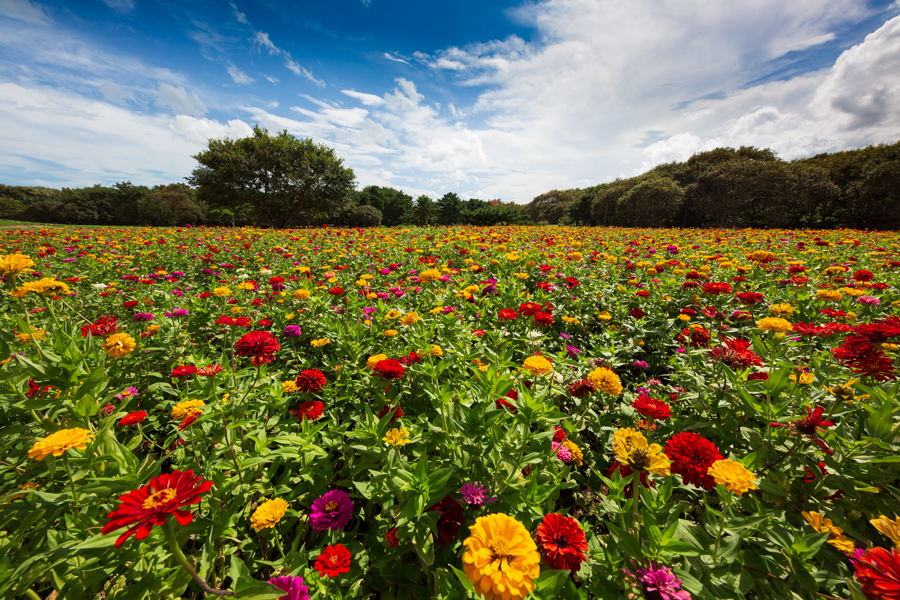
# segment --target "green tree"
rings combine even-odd
[[[382,224],[386,226],[402,225],[412,223],[413,219],[414,205],[412,197],[401,191],[390,187],[373,186],[368,186],[353,194],[353,200],[358,206],[369,205],[379,210],[383,216]]]
[[[438,208],[435,202],[427,195],[420,195],[416,200],[415,207],[413,213],[413,223],[421,226],[438,223]]]
[[[611,224],[620,226],[641,227],[667,227],[674,224],[680,219],[683,209],[683,190],[672,180],[666,177],[653,176],[634,186],[620,198]]]
[[[436,202],[438,213],[438,223],[441,225],[453,225],[461,222],[461,214],[464,204],[462,200],[453,192],[448,192]]]
[[[200,164],[186,180],[197,188],[198,197],[210,207],[233,209],[245,204],[252,206],[260,223],[280,228],[296,224],[312,224],[332,220],[349,203],[349,195],[355,183],[355,175],[329,147],[315,143],[310,139],[298,139],[285,131],[273,136],[266,129],[255,126],[252,136],[235,140],[209,140],[208,149],[194,157]]]
[[[363,205],[352,208],[346,216],[346,224],[353,227],[374,227],[379,226],[382,222],[382,213],[378,209],[371,205]]]
[[[553,190],[537,196],[529,203],[522,208],[535,223],[544,222],[551,224],[558,224],[571,205],[579,199],[582,195],[582,189],[570,189],[568,190]]]

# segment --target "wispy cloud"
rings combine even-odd
[[[296,61],[292,59],[290,52],[276,46],[270,38],[268,33],[261,31],[254,31],[252,40],[261,51],[265,51],[270,55],[278,56],[283,60],[284,66],[297,75],[303,77],[316,85],[317,87],[324,88],[327,84],[322,80],[316,78],[311,71],[303,67]]]
[[[103,0],[104,3],[116,12],[122,14],[126,14],[132,12],[134,9],[134,0]]]
[[[26,0],[0,0],[0,15],[29,23],[41,25],[47,25],[51,23],[51,20],[44,10],[39,4]]]
[[[253,82],[254,80],[232,63],[229,62],[227,69],[230,76],[231,76],[235,83],[242,84],[248,84]]]

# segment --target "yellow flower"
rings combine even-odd
[[[807,373],[805,372],[800,374],[799,384],[804,385],[810,384],[815,381],[815,377],[813,373]],[[792,373],[789,377],[791,382],[797,382],[797,378],[796,374]]]
[[[277,498],[267,501],[258,506],[251,518],[251,525],[258,531],[267,528],[272,528],[282,519],[289,505],[284,499]]]
[[[579,325],[580,323],[579,319],[572,317],[567,316],[563,316],[561,317],[563,321],[569,324],[575,325]]]
[[[385,319],[395,319],[399,318],[402,314],[400,311],[396,310],[391,310],[385,315]]]
[[[414,324],[421,319],[416,312],[410,312],[404,316],[401,320],[401,325],[410,325]]]
[[[248,291],[252,291],[256,289],[256,287],[253,283],[247,282],[241,282],[237,287],[238,289]]]
[[[600,390],[614,396],[621,394],[623,388],[620,379],[616,373],[609,369],[604,367],[599,367],[588,373],[587,380]]]
[[[223,395],[221,401],[223,404],[227,404],[229,402],[230,394],[226,393],[224,394]]]
[[[134,351],[136,346],[135,341],[132,337],[124,333],[116,333],[106,338],[102,345],[102,347],[109,356],[116,358],[127,355]]]
[[[33,482],[26,482],[26,483],[17,485],[16,488],[24,490],[29,490],[36,489],[40,487],[37,483]],[[4,505],[7,505],[12,502],[25,498],[29,494],[16,494],[4,502]]]
[[[175,405],[172,410],[171,417],[176,420],[182,420],[188,417],[202,412],[202,407],[206,404],[201,400],[195,399],[181,402]]]
[[[678,320],[684,321],[686,322],[691,320],[691,316],[684,314],[679,314],[677,317]]]
[[[430,348],[429,354],[430,356],[439,357],[443,356],[443,351],[440,346],[436,345],[431,345],[431,350]]]
[[[834,525],[830,519],[826,518],[818,512],[813,511],[809,512],[801,512],[802,515],[813,528],[819,533],[829,533],[828,543],[840,550],[846,553],[852,553],[855,547],[852,541],[842,535],[842,529]]]
[[[311,346],[317,348],[322,347],[330,343],[330,340],[326,338],[318,338],[320,339],[315,339],[310,342]]]
[[[297,392],[298,390],[295,380],[290,380],[282,382],[283,393],[290,393]]]
[[[310,291],[305,289],[301,289],[293,292],[293,298],[297,300],[307,300],[310,296]]]
[[[421,283],[426,283],[439,280],[442,276],[439,270],[433,269],[429,269],[420,273],[419,278]]]
[[[841,293],[835,290],[826,289],[822,289],[817,291],[815,297],[817,299],[829,301],[840,301],[842,297]]]
[[[880,515],[879,519],[873,519],[869,521],[876,529],[887,537],[900,549],[900,518],[894,518],[893,520],[884,515]]]
[[[725,459],[714,461],[708,470],[708,475],[712,477],[717,484],[724,484],[728,490],[740,496],[746,491],[756,489],[755,481],[756,475],[747,469],[741,463]]]
[[[17,333],[16,337],[20,343],[24,345],[34,341],[42,341],[47,339],[46,331],[41,328],[36,328],[32,326],[31,329],[31,333]]]
[[[534,542],[528,532],[522,524],[505,514],[497,513],[479,517],[470,529],[470,536],[464,542],[466,550],[462,558],[465,574],[477,592],[487,600],[521,600],[533,591],[540,572],[540,555]]]
[[[28,453],[28,457],[40,461],[51,455],[58,457],[68,450],[73,448],[83,450],[94,435],[87,430],[75,427],[77,428],[59,430],[44,438],[36,441]]]
[[[583,466],[583,454],[579,447],[575,443],[568,439],[564,439],[562,443],[563,446],[568,449],[571,455],[573,460],[577,466]]]
[[[238,314],[242,313],[243,309],[241,307],[237,306],[231,306],[229,311],[233,314]]]
[[[390,330],[387,330],[382,334],[386,337],[393,337],[397,335],[398,335],[398,331],[393,329],[388,329]]]
[[[366,368],[371,370],[380,362],[387,359],[387,355],[383,354],[377,354],[371,356],[367,359]]]
[[[440,306],[430,310],[430,314],[435,315],[439,314],[443,312],[443,308],[444,307]]]
[[[0,256],[0,275],[5,276],[34,271],[28,267],[36,265],[29,256],[22,254],[17,253],[9,255]]]
[[[662,447],[657,444],[648,445],[647,441],[643,434],[632,428],[621,428],[614,433],[613,447],[617,458],[620,464],[626,465],[637,471],[647,471],[659,475],[668,475],[671,462],[666,455],[662,453]]]
[[[514,273],[513,275],[518,278],[522,280],[525,280],[529,278],[529,274],[527,273]]]
[[[869,395],[864,395],[856,396],[855,391],[852,386],[857,383],[858,383],[859,379],[852,379],[845,384],[829,387],[825,386],[825,389],[833,395],[839,401],[843,401],[852,402],[858,399],[866,399],[870,397]]]
[[[152,335],[156,333],[160,330],[159,326],[154,324],[150,324],[145,330],[145,333]]]
[[[213,294],[218,297],[223,297],[231,295],[232,291],[226,286],[222,286],[213,289]]]
[[[535,375],[546,375],[552,372],[552,365],[549,360],[542,356],[532,356],[525,359],[525,360],[522,366],[523,369],[530,372]]]
[[[853,288],[841,287],[838,291],[844,294],[855,297],[863,295],[866,293],[864,290]]]
[[[67,284],[55,280],[51,278],[43,278],[37,281],[27,282],[22,285],[14,294],[20,296],[30,292],[36,293],[44,295],[63,294],[68,294],[70,290]]]
[[[383,439],[384,442],[396,449],[410,442],[410,437],[409,433],[405,427],[395,428],[388,431]]]
[[[781,332],[783,333],[793,331],[793,328],[790,322],[782,318],[776,317],[768,317],[757,321],[757,329],[770,331]]]
[[[612,317],[608,311],[601,311],[597,316],[598,319],[606,321],[611,320]]]
[[[761,250],[757,250],[747,255],[747,258],[751,260],[760,261],[770,260],[776,258],[776,256],[773,252]]]
[[[777,317],[791,317],[794,313],[795,309],[792,305],[785,303],[780,303],[772,305],[768,308],[768,313]]]

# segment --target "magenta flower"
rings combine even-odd
[[[146,322],[153,321],[155,317],[152,313],[135,313],[133,316],[133,322]]]
[[[637,575],[626,570],[622,570],[626,575],[634,580],[640,588],[644,597],[656,600],[692,600],[690,593],[681,589],[682,581],[675,576],[671,569],[662,565],[658,566],[655,562],[651,561],[648,567],[637,570]]]
[[[489,496],[489,489],[477,482],[469,484],[469,483],[462,485],[460,492],[464,500],[468,505],[478,507],[498,501],[498,498]]]
[[[351,520],[354,506],[348,494],[341,490],[332,490],[313,502],[311,509],[310,524],[317,531],[322,531],[326,529],[343,530]]]
[[[567,464],[571,462],[573,458],[570,450],[559,442],[552,442],[551,446],[552,450],[556,455],[558,459]]]
[[[274,577],[267,582],[287,593],[277,600],[310,600],[309,591],[308,587],[304,585],[303,578],[298,576],[287,576]]]
[[[302,330],[300,326],[294,325],[289,325],[284,328],[283,333],[286,337],[298,337],[302,335]]]

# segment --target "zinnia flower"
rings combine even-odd
[[[194,366],[178,366],[172,370],[172,377],[175,378],[188,377],[188,376],[196,374],[199,370]]]
[[[117,358],[125,356],[133,352],[136,346],[135,341],[132,337],[124,333],[116,333],[106,338],[102,345],[102,347],[107,354],[113,358]]]
[[[470,506],[480,507],[486,504],[498,501],[498,498],[490,496],[488,488],[477,482],[473,483],[466,483],[461,487],[460,492],[465,502]]]
[[[714,444],[697,434],[690,432],[682,432],[673,436],[666,444],[665,454],[672,461],[671,472],[681,475],[683,482],[710,490],[715,489],[716,482],[708,473],[712,464],[723,458]]]
[[[802,512],[801,514],[814,529],[819,533],[830,533],[827,542],[845,553],[852,553],[855,549],[854,543],[843,535],[843,530],[832,523],[831,519],[826,518],[818,512],[813,511],[809,512]]]
[[[549,360],[542,356],[533,356],[526,358],[522,366],[523,369],[535,375],[546,375],[552,372],[552,364]]]
[[[891,519],[884,515],[882,515],[877,519],[871,519],[870,522],[876,529],[890,539],[896,547],[900,547],[900,518]]]
[[[558,513],[552,513],[545,516],[542,522],[538,525],[535,537],[537,548],[543,558],[543,563],[554,569],[563,570],[578,571],[582,562],[586,560],[585,553],[588,549],[585,533],[573,517],[565,517]]]
[[[757,329],[769,331],[784,332],[784,333],[793,331],[793,327],[789,321],[779,317],[767,317],[757,321]]]
[[[539,577],[541,557],[534,542],[522,524],[505,514],[498,513],[478,518],[470,530],[470,536],[464,542],[466,551],[462,558],[465,574],[476,590],[487,600],[522,600],[535,589],[534,580]]]
[[[335,577],[342,573],[346,573],[350,571],[351,555],[348,549],[340,544],[326,546],[325,550],[317,556],[314,567],[319,572],[321,577]]]
[[[34,271],[28,267],[36,266],[29,256],[22,254],[16,253],[0,257],[0,276],[5,276]]]
[[[169,514],[173,514],[179,524],[183,526],[189,524],[193,519],[193,513],[181,509],[180,507],[200,503],[202,494],[208,491],[214,484],[210,481],[205,481],[190,470],[182,472],[177,470],[153,478],[148,484],[121,496],[119,500],[119,508],[107,515],[110,520],[103,528],[102,535],[123,527],[130,526],[116,541],[115,545],[119,548],[133,533],[138,540],[146,539],[155,525],[163,525]]]
[[[251,363],[257,365],[272,362],[275,353],[280,350],[280,345],[275,336],[267,332],[259,331],[251,331],[240,338],[235,344],[235,354],[239,356],[252,356]]]
[[[46,437],[35,442],[28,453],[28,457],[40,461],[51,455],[58,457],[62,455],[66,451],[75,448],[75,449],[84,450],[94,434],[84,429],[76,427],[71,429],[63,429],[55,432]]]
[[[298,389],[303,392],[309,392],[313,394],[317,394],[324,388],[327,383],[327,379],[323,373],[316,369],[309,369],[301,372],[295,382]]]
[[[662,420],[668,420],[672,415],[670,407],[664,402],[650,397],[646,395],[642,395],[632,402],[632,407],[640,414],[651,419]]]
[[[405,367],[398,361],[394,359],[385,359],[378,362],[374,367],[374,371],[386,380],[396,380],[402,377],[405,372]]]
[[[900,554],[896,549],[888,550],[876,547],[869,550],[860,558],[856,562],[856,579],[860,584],[867,600],[900,600]]]
[[[285,576],[280,576],[269,579],[267,582],[287,593],[277,600],[309,600],[309,589],[304,584],[303,578],[299,576],[294,576],[289,575]]]
[[[206,405],[202,400],[196,399],[181,402],[175,405],[172,410],[171,415],[172,418],[178,420],[182,420],[192,415],[202,413],[202,407]]]
[[[147,417],[147,413],[144,411],[136,411],[129,414],[119,420],[117,424],[120,427],[124,427],[133,425],[141,422]]]
[[[289,504],[281,498],[276,498],[267,501],[258,506],[251,518],[251,525],[258,531],[267,528],[273,528],[283,517]]]
[[[628,466],[637,471],[647,471],[659,475],[669,475],[670,461],[666,455],[661,452],[662,448],[657,444],[648,445],[647,441],[643,434],[631,428],[620,428],[614,435],[613,447],[618,461],[622,465]]]
[[[410,442],[410,438],[408,430],[404,427],[399,428],[395,428],[388,431],[382,440],[395,449],[397,449]]]
[[[712,477],[716,483],[725,485],[728,490],[740,496],[746,491],[756,489],[756,476],[741,464],[737,462],[725,459],[715,461],[708,471],[708,475]]]
[[[623,390],[620,379],[616,373],[609,369],[604,367],[599,367],[588,373],[587,380],[594,385],[597,389],[614,396],[618,396]]]
[[[453,498],[447,496],[437,504],[427,509],[430,511],[436,511],[441,513],[437,523],[438,534],[436,542],[438,546],[444,546],[454,540],[458,537],[459,529],[462,524],[464,519],[462,506]]]
[[[297,409],[288,412],[295,413],[300,421],[307,420],[313,421],[318,420],[322,416],[324,409],[324,404],[320,401],[308,401],[300,404]]]
[[[648,567],[638,569],[636,574],[623,570],[626,575],[633,579],[645,599],[662,600],[691,600],[690,593],[681,589],[682,581],[674,575],[671,569],[651,561]]]
[[[314,501],[311,508],[310,523],[313,529],[320,532],[326,529],[343,530],[350,521],[353,515],[354,505],[348,494],[342,490],[332,490]]]

